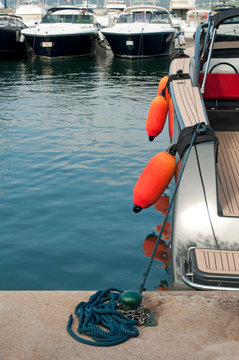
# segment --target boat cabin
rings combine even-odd
[[[81,10],[78,8],[71,8],[73,9],[65,8],[51,8],[43,18],[41,22],[42,23],[62,23],[83,24],[92,24],[94,23],[94,19],[93,14],[86,12],[86,10]]]
[[[155,6],[155,10],[153,6],[149,8],[140,6],[131,6],[133,7],[126,8],[126,9],[119,17],[117,21],[117,23],[141,23],[168,24],[172,25],[171,18],[171,14],[165,9],[158,7]]]

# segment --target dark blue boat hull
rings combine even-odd
[[[21,58],[27,56],[30,51],[25,42],[20,42],[20,30],[22,29],[10,27],[5,26],[7,27],[2,27],[0,30],[0,59],[3,58]]]
[[[130,58],[139,57],[150,57],[168,55],[172,53],[174,47],[173,44],[174,33],[165,33],[133,34],[105,33],[103,32],[115,56],[126,57],[132,57]]]
[[[77,56],[84,56],[93,55],[95,51],[95,34],[82,34],[62,36],[39,36],[25,35],[27,41],[30,45],[36,55],[47,57],[54,57]]]

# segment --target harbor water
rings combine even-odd
[[[169,144],[168,125],[154,142],[149,142],[145,129],[147,113],[151,102],[157,93],[158,82],[168,71],[170,58],[158,58],[134,61],[118,59],[106,54],[102,54],[94,58],[83,58],[48,60],[35,57],[18,61],[0,61],[1,118],[0,124],[0,290],[94,290],[112,287],[124,289],[137,289],[142,281],[142,275],[148,263],[153,242],[163,220],[162,214],[153,207],[136,214],[132,210],[133,203],[132,194],[133,188],[144,167],[153,155],[167,148]],[[170,271],[167,263],[158,257],[154,262],[146,286],[147,290],[156,290],[161,282],[170,284]]]

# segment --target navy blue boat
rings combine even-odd
[[[94,23],[94,18],[92,13],[78,7],[70,6],[60,6],[49,9],[47,13],[43,18],[41,23],[36,27],[23,30],[21,33],[26,39],[31,46],[35,54],[40,56],[49,57],[87,56],[95,53],[95,41],[97,33],[97,28]]]
[[[26,28],[26,26],[21,20],[21,18],[7,13],[1,13],[0,16],[0,59],[4,58],[21,58],[25,56],[29,53],[29,49],[27,47],[26,43],[22,37],[21,39],[21,30]]]
[[[174,49],[174,41],[176,30],[173,25],[170,13],[165,9],[161,7],[148,5],[140,5],[126,8],[119,17],[117,22],[113,27],[101,29],[101,31],[110,45],[115,56],[126,57],[130,58],[149,57],[167,55],[171,54]]]

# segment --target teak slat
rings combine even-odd
[[[198,269],[203,272],[208,273],[218,274],[231,275],[239,275],[239,251],[220,250],[204,249],[199,249],[195,248],[195,253],[197,261]]]
[[[216,134],[219,143],[218,150],[218,196],[219,200],[222,210],[223,216],[239,216],[239,132],[217,132]]]
[[[205,116],[203,108],[201,101],[199,90],[197,87],[193,87],[190,79],[177,79],[179,80],[174,80],[172,85],[174,90],[175,98],[176,102],[185,126],[190,126],[195,124],[199,122],[206,122]],[[188,74],[189,72],[191,58],[178,58],[173,61],[171,70],[172,74],[176,74],[178,70],[182,70],[184,74]]]

